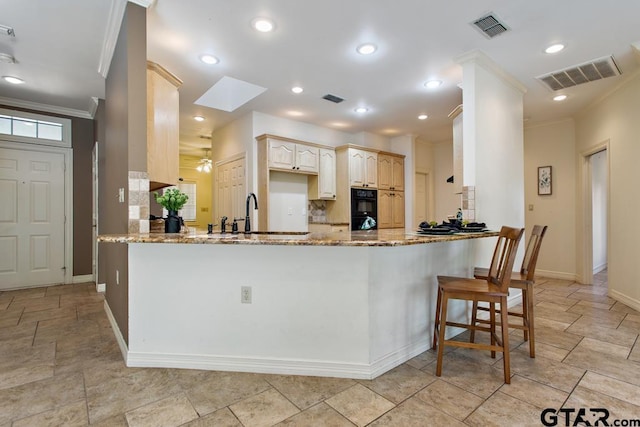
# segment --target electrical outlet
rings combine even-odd
[[[116,270],[116,285],[119,285],[120,282],[119,277],[119,270]]]
[[[242,286],[241,289],[241,303],[246,304],[251,304],[252,300],[252,288],[249,286]]]
[[[287,211],[288,216],[289,215],[293,215],[293,210],[290,206]]]

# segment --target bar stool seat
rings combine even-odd
[[[501,328],[501,337],[496,334],[495,304],[500,304],[501,309],[501,321],[502,325],[508,325],[507,312],[506,308],[508,291],[512,269],[518,245],[525,230],[503,226],[499,234],[487,279],[458,278],[449,276],[438,276],[438,293],[433,341],[433,348],[437,350],[437,357],[436,376],[442,376],[443,350],[445,346],[463,347],[490,351],[493,358],[497,352],[503,352],[504,375],[505,383],[510,383],[510,363],[508,337],[508,328]],[[490,312],[489,326],[478,325],[476,321],[468,324],[446,320],[449,299],[471,301],[475,303],[479,301],[488,303]],[[491,343],[487,344],[449,340],[445,340],[445,331],[447,326],[466,328],[473,332],[482,331],[490,333]]]

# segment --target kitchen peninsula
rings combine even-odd
[[[119,339],[128,366],[149,367],[169,367],[342,377],[368,379],[373,378],[430,348],[437,290],[436,279],[437,274],[469,275],[474,267],[476,239],[498,235],[493,232],[439,236],[424,236],[404,229],[331,233],[286,234],[277,233],[177,235],[153,234],[105,235],[98,238],[102,242],[128,245],[128,345]],[[463,318],[467,315],[467,306],[450,306],[451,313]]]

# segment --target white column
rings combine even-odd
[[[463,145],[464,155],[463,186],[475,186],[475,220],[486,223],[490,229],[498,229],[503,225],[515,227],[525,227],[524,191],[523,96],[527,89],[483,53],[479,51],[473,51],[457,58],[457,62],[463,66]],[[478,263],[489,264],[493,242],[486,241],[480,251]],[[521,250],[515,264],[518,265],[522,256]]]

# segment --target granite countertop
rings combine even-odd
[[[224,234],[216,233],[209,235],[205,233],[185,234],[165,234],[161,233],[141,234],[104,235],[98,236],[98,241],[116,243],[160,243],[217,244],[281,245],[322,246],[400,246],[432,243],[488,237],[499,235],[498,231],[490,231],[478,233],[463,233],[439,236],[422,235],[413,230],[393,229],[389,230],[378,230],[324,233],[309,233],[259,232],[246,235],[242,233],[234,234],[228,233]]]

